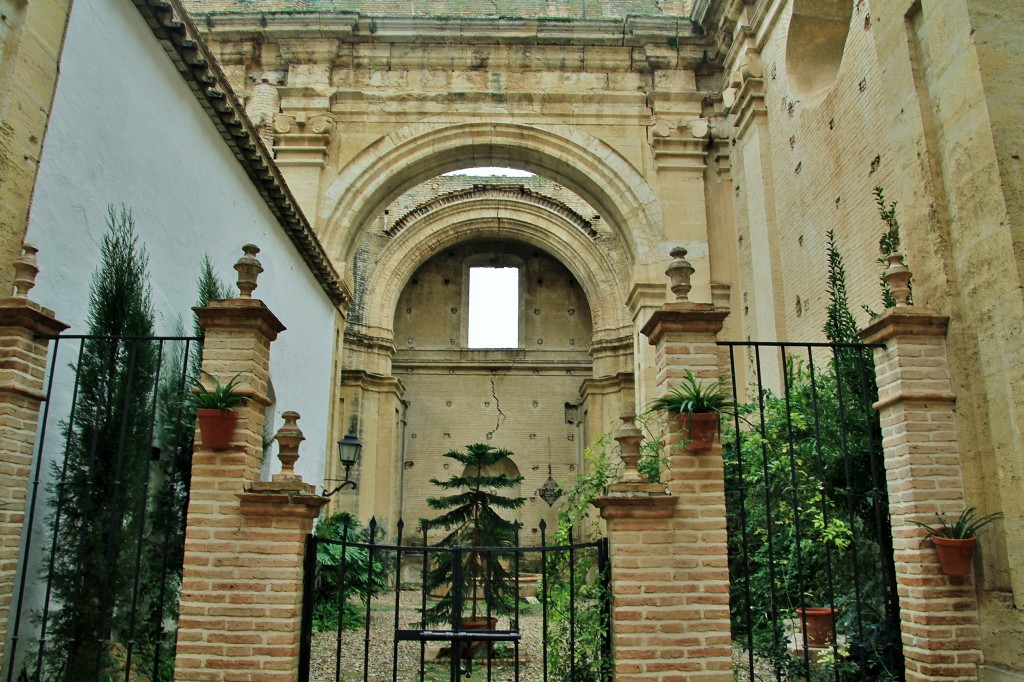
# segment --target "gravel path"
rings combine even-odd
[[[337,656],[337,632],[317,633],[313,634],[310,678],[311,682],[359,682],[365,679],[363,667],[365,632],[361,630],[343,632],[341,647],[340,678],[336,678]],[[372,601],[369,657],[369,682],[391,682],[392,669],[394,638],[394,592],[389,592]],[[520,668],[518,681],[529,682],[542,679],[542,608],[538,605],[528,605],[520,615]],[[420,646],[418,642],[399,642],[397,679],[402,682],[413,682],[419,680]],[[450,661],[444,656],[438,657],[439,643],[426,643],[424,682],[446,682],[449,678]],[[419,592],[402,592],[399,625],[403,628],[414,628],[418,626],[419,610]],[[494,682],[514,682],[516,679],[511,659],[492,664],[490,680]],[[473,680],[488,680],[487,663],[477,659],[474,669]],[[498,624],[499,629],[508,629],[508,623],[504,619]]]

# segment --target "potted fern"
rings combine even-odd
[[[912,522],[925,529],[937,551],[943,572],[950,576],[963,577],[969,573],[977,541],[977,531],[1003,516],[1001,512],[980,516],[976,516],[976,508],[972,506],[965,509],[953,523],[949,523],[943,514],[937,514],[939,524],[934,526],[920,522]]]
[[[691,370],[687,370],[679,386],[672,388],[667,394],[655,399],[648,404],[647,411],[660,411],[676,417],[684,436],[688,440],[687,447],[694,451],[703,451],[711,447],[718,432],[720,415],[736,408],[736,404],[725,391],[722,380],[705,384],[698,380]]]
[[[197,421],[199,425],[202,445],[211,449],[224,449],[229,447],[237,419],[235,408],[242,404],[247,398],[236,390],[239,375],[234,376],[227,384],[222,385],[217,378],[207,373],[213,380],[214,388],[208,389],[200,380],[194,381],[194,389],[190,399],[197,411]]]
[[[443,481],[433,478],[430,482],[451,494],[427,499],[428,506],[443,513],[432,519],[420,519],[422,529],[443,528],[449,532],[435,545],[445,550],[436,553],[432,568],[423,577],[423,587],[427,594],[443,594],[438,602],[423,611],[424,626],[435,624],[450,624],[453,629],[494,629],[498,616],[512,614],[516,599],[514,577],[506,566],[509,555],[491,551],[473,551],[473,547],[499,548],[515,546],[515,524],[499,515],[499,510],[510,511],[524,506],[525,498],[503,496],[500,491],[515,487],[523,480],[522,476],[512,477],[505,473],[492,474],[493,468],[514,453],[482,443],[466,445],[465,451],[453,450],[442,455],[462,465],[462,471]],[[464,600],[470,603],[468,615],[461,612]],[[452,583],[456,575],[462,576],[458,585]]]

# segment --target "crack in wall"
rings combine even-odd
[[[507,415],[502,411],[497,393],[495,379],[491,377],[490,381],[492,398],[493,398],[497,414],[495,428],[486,434],[488,440],[492,438],[505,420]]]

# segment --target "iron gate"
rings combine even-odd
[[[152,680],[172,680],[177,612],[195,415],[185,398],[196,357],[195,337],[128,337],[67,335],[54,337],[36,445],[4,673],[5,680],[131,680],[143,675]]]
[[[733,396],[739,396],[741,405],[723,427],[722,441],[725,465],[733,642],[737,677],[743,680],[903,680],[903,664],[893,552],[878,414],[871,406],[877,400],[871,347],[859,344],[790,343],[719,343],[728,354]],[[815,636],[814,609],[819,609],[823,629]],[[748,377],[745,402],[741,375]]]
[[[546,523],[539,522],[540,546],[520,546],[518,527],[514,547],[429,547],[425,530],[416,545],[404,544],[404,522],[397,523],[394,545],[376,541],[381,529],[373,519],[363,531],[351,517],[346,516],[340,540],[309,535],[306,550],[306,578],[299,682],[331,680],[338,682],[430,681],[471,679],[493,681],[546,680],[607,682],[611,678],[609,573],[607,540],[547,546]],[[502,562],[514,579],[514,609],[508,614],[492,613],[489,605],[472,613],[472,597],[458,576],[459,558],[471,553],[484,562]],[[423,612],[440,596],[428,594],[419,580],[442,553],[453,554],[452,621],[433,626],[424,621]]]

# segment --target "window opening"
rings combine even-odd
[[[519,268],[509,267],[471,267],[469,271],[469,301],[468,344],[469,348],[518,348],[519,288]]]

